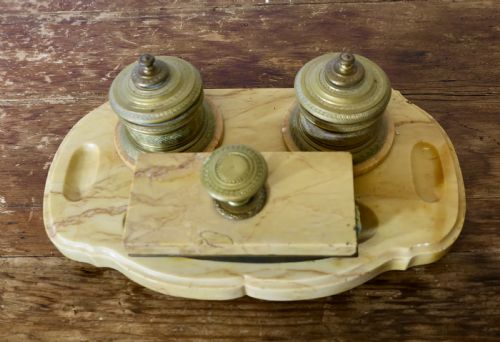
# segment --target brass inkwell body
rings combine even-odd
[[[115,141],[118,152],[127,165],[132,166],[140,152],[180,152],[185,151],[196,152],[213,149],[217,144],[222,131],[222,120],[214,113],[204,97],[201,77],[199,71],[191,64],[177,57],[167,56],[154,57],[148,54],[143,54],[137,62],[130,65],[120,72],[113,82],[109,92],[110,105],[121,121],[117,124]]]
[[[392,125],[384,112],[391,96],[390,82],[383,70],[370,60],[361,56],[348,53],[330,53],[318,57],[305,64],[296,76],[294,85],[298,104],[292,111],[285,125],[284,134],[285,142],[290,150],[315,151],[347,151],[352,153],[356,174],[364,173],[379,163],[388,152],[392,143],[394,132]]]

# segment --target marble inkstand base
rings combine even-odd
[[[56,153],[48,174],[44,197],[44,221],[49,238],[64,255],[74,260],[116,269],[132,280],[148,288],[169,295],[192,298],[225,300],[246,295],[267,300],[296,300],[316,298],[336,294],[355,287],[388,270],[403,270],[412,266],[432,263],[444,255],[460,234],[465,217],[465,197],[463,181],[456,154],[445,132],[431,116],[405,99],[399,92],[394,90],[385,113],[394,125],[394,134],[392,147],[381,163],[370,171],[354,178],[354,191],[356,203],[359,208],[362,228],[357,237],[357,252],[354,256],[309,258],[300,260],[276,259],[253,261],[240,259],[222,260],[160,256],[130,256],[124,243],[124,225],[134,173],[120,158],[114,147],[114,132],[118,120],[107,102],[82,118],[67,135]],[[224,136],[222,144],[244,144],[263,152],[287,151],[282,134],[282,123],[296,104],[294,89],[207,89],[204,94],[224,120]]]

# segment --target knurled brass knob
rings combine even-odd
[[[214,151],[204,163],[202,173],[202,183],[210,195],[217,201],[225,203],[233,207],[244,207],[251,203],[255,195],[264,188],[267,178],[268,170],[266,162],[263,156],[258,152],[244,145],[226,145]]]

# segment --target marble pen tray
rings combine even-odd
[[[114,268],[139,284],[162,293],[177,296],[202,299],[230,299],[245,295],[268,300],[293,300],[315,298],[334,294],[353,288],[387,270],[403,270],[412,266],[434,262],[446,253],[461,232],[465,214],[465,197],[463,181],[457,158],[452,145],[446,134],[432,117],[416,106],[409,103],[398,91],[394,91],[386,112],[395,126],[395,137],[393,146],[385,160],[373,170],[354,179],[355,195],[361,214],[362,230],[358,238],[358,256],[345,258],[319,258],[304,260],[215,260],[175,257],[132,257],[126,252],[123,241],[123,225],[133,173],[121,160],[115,150],[113,139],[117,120],[107,102],[82,118],[67,135],[56,153],[48,174],[44,197],[44,221],[48,236],[58,249],[69,258],[97,266]],[[281,131],[283,121],[295,103],[294,89],[207,89],[206,96],[224,118],[224,137],[222,144],[243,143],[262,151],[286,151]]]

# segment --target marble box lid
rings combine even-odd
[[[204,160],[208,157],[209,153],[145,153],[140,156],[136,166],[125,223],[123,241],[128,253],[135,256],[162,256],[166,255],[185,256],[351,256],[357,253],[357,234],[355,228],[355,208],[352,163],[351,154],[342,152],[262,152],[270,170],[267,181],[268,195],[266,206],[255,217],[237,221],[226,219],[215,210],[213,200],[201,184],[200,175]]]

